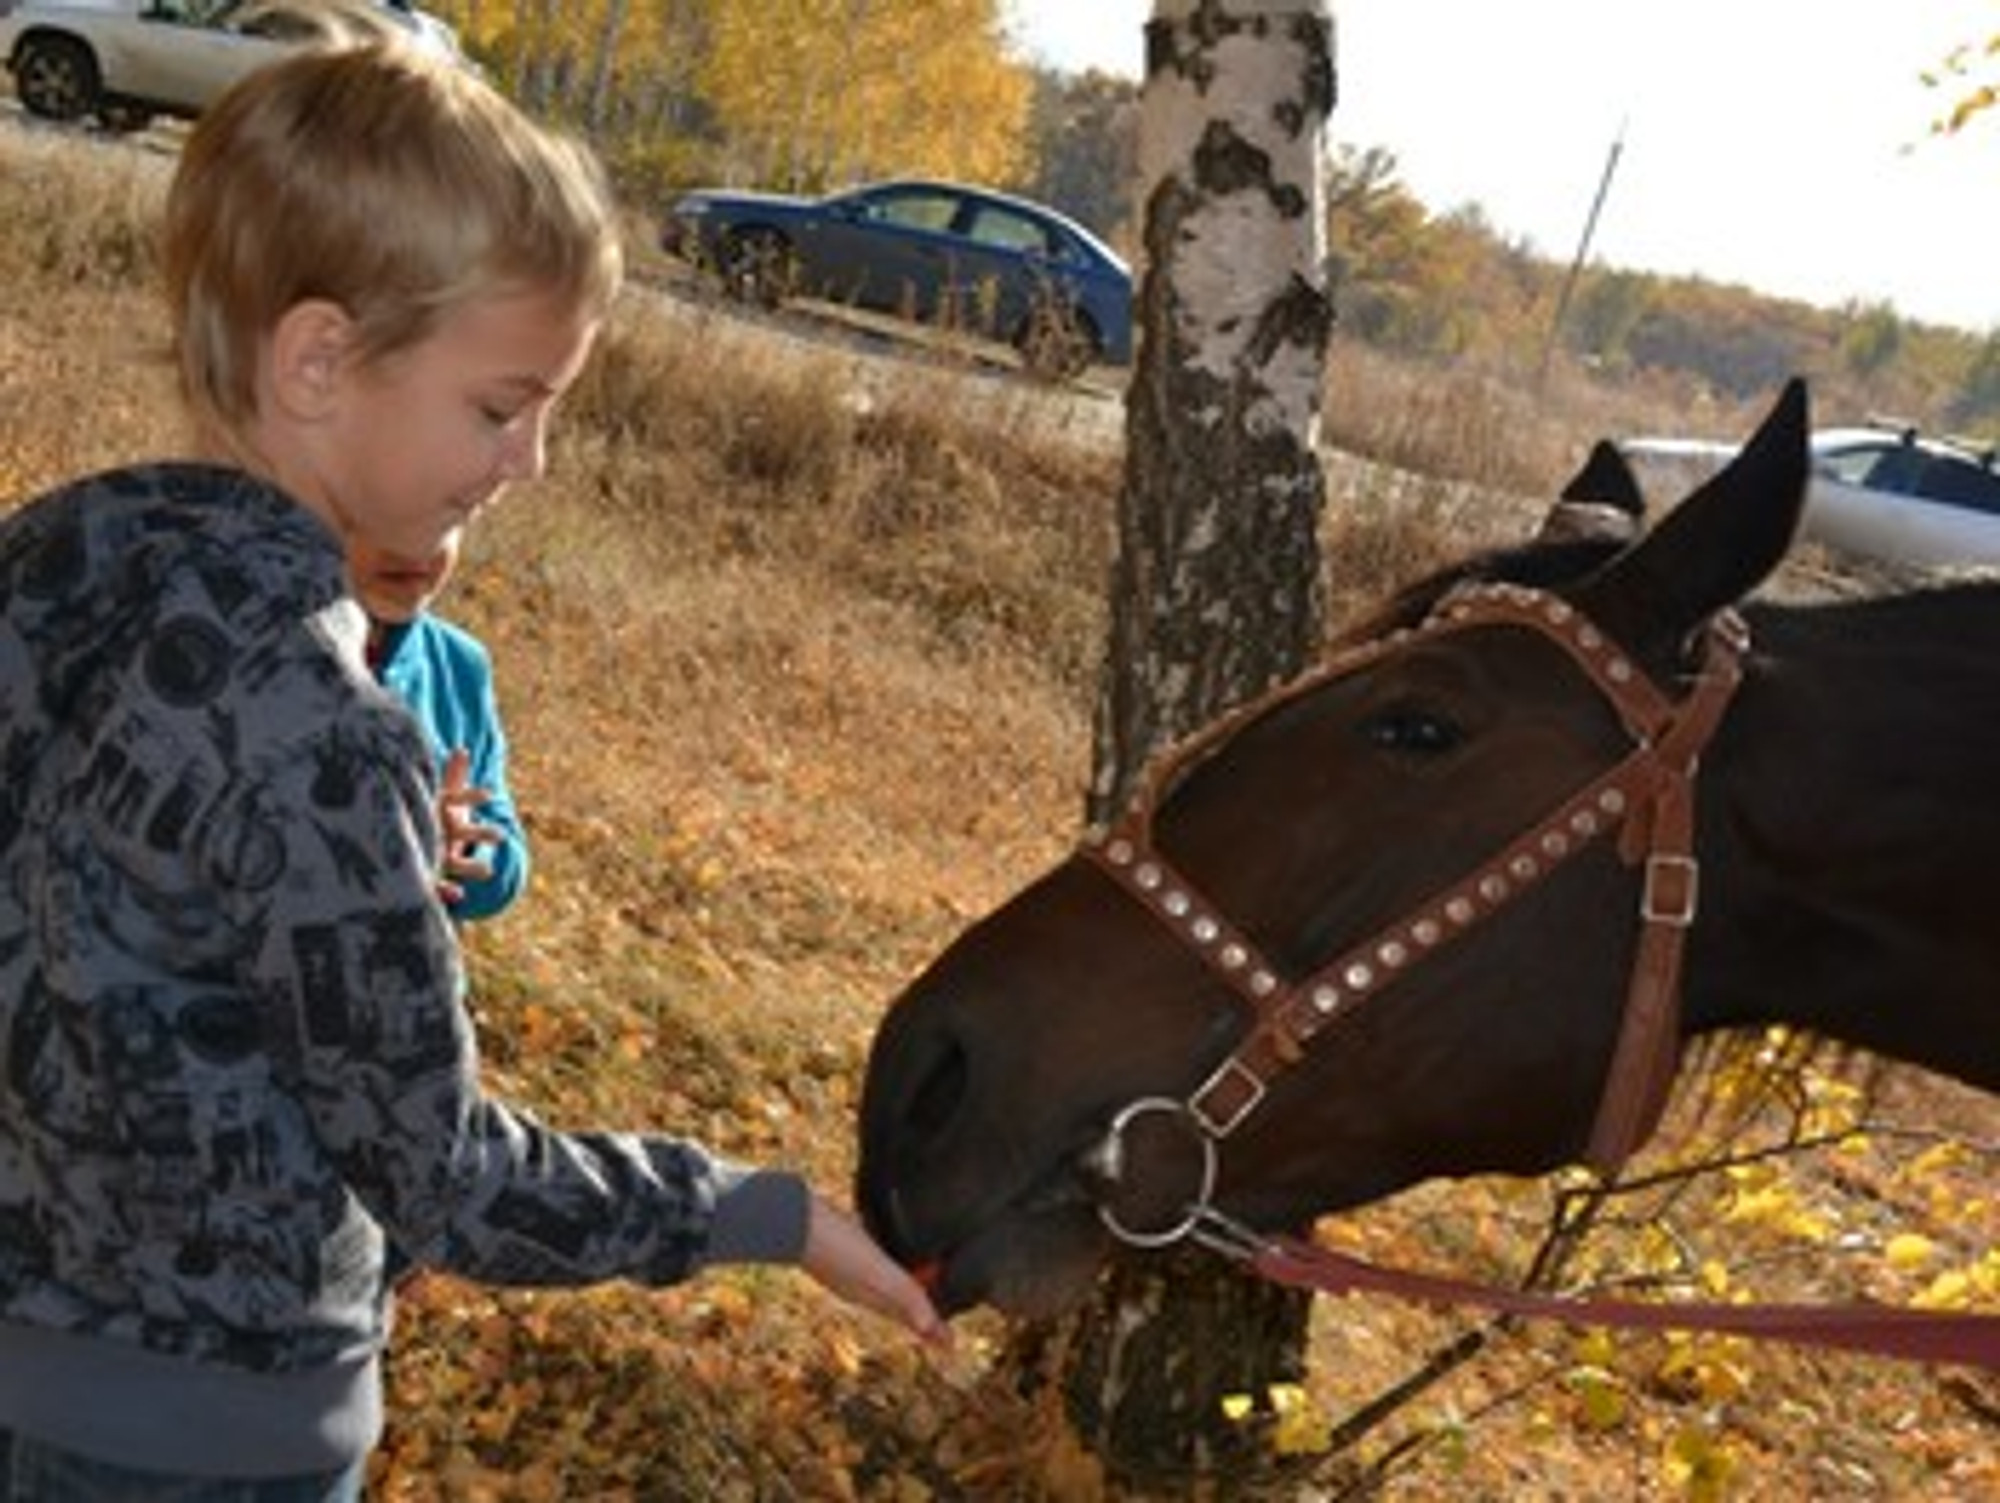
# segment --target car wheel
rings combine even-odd
[[[737,231],[727,240],[718,266],[725,292],[735,299],[771,310],[780,307],[792,293],[796,280],[796,261],[791,242],[781,233],[765,226]]]
[[[1058,381],[1072,378],[1086,369],[1098,353],[1101,338],[1087,313],[1059,302],[1049,301],[1038,304],[1016,332],[1014,344],[1028,372],[1041,378]]]
[[[69,122],[84,118],[98,108],[99,80],[95,59],[88,47],[73,38],[58,36],[36,36],[23,41],[17,53],[14,67],[17,92],[24,108],[32,114],[52,121]]]

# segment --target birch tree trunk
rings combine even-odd
[[[1127,458],[1111,587],[1111,629],[1097,719],[1089,817],[1097,823],[1123,809],[1153,755],[1231,707],[1302,670],[1317,650],[1324,624],[1318,527],[1325,493],[1316,447],[1332,312],[1324,281],[1324,129],[1334,101],[1333,28],[1326,0],[1157,0],[1148,28],[1141,133],[1145,259],[1139,291],[1140,344],[1126,412]],[[1309,1301],[1198,1249],[1120,1259],[1092,1305],[1044,1349],[1059,1355],[1070,1415],[1114,1474],[1141,1479],[1223,1472],[1240,1481],[1271,1462],[1272,1388],[1303,1378]],[[1249,1421],[1225,1417],[1223,1400],[1240,1395],[1252,1405]]]
[[[1097,821],[1123,808],[1149,757],[1221,712],[1303,668],[1320,639],[1322,608],[1317,526],[1325,494],[1316,449],[1331,310],[1324,283],[1323,130],[1333,102],[1332,23],[1323,0],[1155,0],[1141,105],[1140,168],[1144,192],[1144,263],[1138,297],[1139,351],[1126,409],[1127,465],[1119,509],[1110,642],[1097,722],[1090,816]]]

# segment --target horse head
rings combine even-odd
[[[1167,759],[1132,813],[963,932],[894,1002],[874,1042],[862,1101],[860,1203],[873,1230],[906,1263],[931,1269],[941,1302],[1046,1314],[1082,1294],[1118,1235],[1140,1242],[1179,1235],[1189,1205],[1262,1229],[1287,1229],[1435,1176],[1542,1172],[1586,1153],[1620,1044],[1620,1007],[1642,926],[1641,875],[1617,835],[1594,840],[1595,798],[1612,807],[1606,770],[1620,768],[1682,700],[1713,624],[1778,566],[1798,523],[1808,466],[1806,394],[1795,382],[1736,459],[1644,535],[1601,525],[1605,509],[1636,522],[1637,491],[1616,455],[1600,449],[1567,495],[1600,511],[1593,528],[1550,527],[1528,546],[1470,561],[1407,588],[1338,640],[1328,663],[1205,731]],[[1487,920],[1445,933],[1497,883],[1520,888]],[[1618,685],[1651,685],[1634,710]],[[1523,851],[1536,867],[1532,881],[1513,882]]]

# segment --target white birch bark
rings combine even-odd
[[[1157,0],[1149,28],[1141,126],[1145,249],[1139,292],[1140,349],[1127,401],[1127,451],[1089,815],[1096,822],[1122,811],[1151,754],[1307,664],[1322,635],[1318,524],[1325,491],[1316,449],[1330,308],[1324,281],[1323,130],[1334,99],[1332,24],[1326,0]],[[1090,1305],[1051,1346],[1066,1354],[1061,1383],[1071,1418],[1116,1476],[1207,1476],[1245,1484],[1273,1459],[1254,1428],[1221,1419],[1226,1395],[1263,1396],[1303,1376],[1310,1298],[1262,1281],[1199,1249],[1119,1259]]]
[[[1317,450],[1330,305],[1325,284],[1325,125],[1333,103],[1332,21],[1325,0],[1158,0],[1149,26],[1141,130],[1144,249],[1138,298],[1139,352],[1127,403],[1127,462],[1091,812],[1098,819],[1121,808],[1138,770],[1153,753],[1238,701],[1301,668],[1320,633],[1318,522],[1324,491]]]

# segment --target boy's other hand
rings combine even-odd
[[[491,862],[481,851],[502,841],[505,832],[477,821],[477,811],[491,796],[489,791],[470,782],[470,753],[462,747],[450,751],[442,772],[438,814],[442,835],[443,863],[438,882],[440,896],[449,904],[463,896],[462,882],[487,879],[492,873]]]

